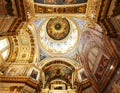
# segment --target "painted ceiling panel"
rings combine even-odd
[[[57,64],[50,64],[52,65],[45,66],[44,70],[45,72],[45,78],[46,76],[45,80],[49,82],[50,81],[56,79],[61,79],[67,81],[69,84],[71,82],[72,74],[72,70],[66,66],[65,65]]]

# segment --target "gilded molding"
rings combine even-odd
[[[25,76],[0,76],[0,81],[3,82],[10,82],[23,83],[27,84],[34,88],[37,88],[38,87],[38,83],[33,80],[32,79],[32,78]]]
[[[35,4],[34,8],[35,6],[35,13],[45,14],[49,14],[53,13],[58,14],[68,14],[81,13],[85,14],[86,13],[86,9],[87,5],[86,4],[75,6],[66,6],[62,7],[62,6],[57,7],[49,6],[44,6],[37,4]]]

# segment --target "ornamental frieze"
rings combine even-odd
[[[86,4],[75,6],[60,6],[56,7],[50,6],[44,6],[35,4],[34,8],[35,6],[35,13],[48,14],[52,13],[61,14],[69,14],[74,13],[72,14],[77,13],[84,13],[85,14],[86,13],[86,9],[87,5]]]

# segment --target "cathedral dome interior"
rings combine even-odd
[[[0,0],[0,93],[120,93],[120,10],[120,0]]]

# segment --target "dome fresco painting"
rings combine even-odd
[[[54,18],[51,18],[48,22],[46,27],[48,35],[53,39],[57,40],[61,40],[65,38],[68,34],[70,29],[70,27],[69,23],[66,18],[58,17]]]
[[[59,79],[57,78],[62,79],[70,83],[71,82],[72,74],[72,70],[68,67],[64,65],[57,64],[53,64],[48,66],[47,67],[46,65],[44,69],[46,78],[44,79],[47,81],[51,81],[53,79]]]
[[[64,54],[73,49],[77,43],[78,39],[78,31],[75,24],[73,23],[74,22],[66,18],[62,18],[61,16],[61,18],[57,17],[58,18],[54,18],[51,20],[52,19],[45,21],[40,30],[40,43],[43,48],[44,49],[48,52],[50,53],[57,54]],[[50,22],[53,21],[52,23]]]

